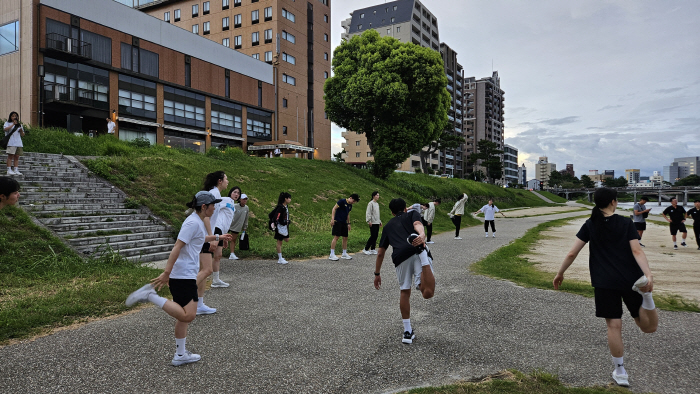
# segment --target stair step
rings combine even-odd
[[[117,195],[115,197],[98,199],[84,198],[68,198],[54,197],[50,194],[45,196],[36,196],[23,199],[23,204],[46,205],[59,205],[63,204],[80,205],[84,206],[98,204],[119,204],[123,199]]]
[[[162,231],[166,228],[161,225],[140,225],[142,226],[122,227],[103,229],[90,229],[78,230],[56,231],[61,237],[79,237],[84,238],[105,236],[96,233],[98,232],[130,232],[127,234],[135,234],[145,232],[153,232]]]
[[[99,201],[114,199],[123,199],[119,193],[112,191],[106,193],[92,192],[88,192],[86,193],[58,191],[49,193],[45,192],[39,192],[31,191],[29,192],[21,191],[21,194],[24,201],[42,201],[47,199],[47,197],[51,200],[59,199],[63,200],[68,199],[93,199]]]
[[[165,260],[169,258],[170,252],[171,251],[166,251],[168,252],[163,252],[145,255],[139,256],[126,257],[128,258],[126,259],[134,262],[147,262]]]
[[[96,251],[105,250],[108,244],[113,250],[117,251],[122,249],[139,248],[156,246],[169,245],[171,250],[175,242],[173,238],[166,237],[160,238],[149,238],[140,240],[128,241],[105,243],[98,243],[81,246],[75,246],[81,251],[86,251],[94,254]]]
[[[31,210],[32,215],[33,215],[41,220],[50,218],[75,217],[85,217],[111,215],[139,215],[140,209],[125,209],[102,209],[90,210],[86,209],[76,210]],[[30,211],[26,205],[23,209]]]
[[[137,257],[141,255],[145,255],[164,252],[169,254],[173,247],[173,243],[168,244],[158,245],[153,246],[139,247],[135,247],[127,249],[123,249],[117,250],[113,248],[114,251],[119,253],[122,257]],[[93,255],[98,254],[105,250],[107,250],[104,248],[100,249],[96,249],[92,251],[78,249],[83,254],[89,254]]]
[[[127,230],[133,228],[148,227],[156,224],[149,220],[136,220],[132,221],[102,222],[79,223],[53,224],[48,226],[57,233],[64,234],[75,231],[97,231],[101,230],[106,231],[112,231],[118,229],[122,229]]]
[[[121,214],[114,214],[112,215],[77,216],[69,216],[67,215],[59,217],[43,218],[39,218],[39,221],[48,226],[56,225],[77,224],[100,223],[112,223],[141,220],[149,220],[149,214],[129,214],[125,215]]]
[[[144,232],[128,234],[112,235],[106,236],[88,237],[74,238],[68,239],[68,242],[75,247],[83,245],[92,245],[97,244],[140,240],[157,238],[172,237],[172,232],[162,230],[160,231]]]
[[[94,180],[89,181],[87,180],[83,181],[77,180],[71,181],[51,180],[46,181],[19,181],[22,188],[21,193],[25,187],[56,187],[61,189],[70,188],[90,188],[96,185]]]
[[[87,185],[78,187],[39,186],[30,186],[22,185],[21,189],[21,193],[22,197],[35,193],[82,193],[110,193],[114,191],[114,188],[111,187],[95,186],[92,187]]]

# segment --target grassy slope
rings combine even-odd
[[[545,191],[539,190],[538,193],[556,203],[566,203],[568,200],[565,198],[553,193]]]

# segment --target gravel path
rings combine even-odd
[[[384,287],[378,291],[372,288],[374,257],[356,254],[353,260],[334,262],[324,259],[293,261],[285,267],[270,261],[224,261],[221,276],[233,285],[227,289],[211,289],[205,298],[208,305],[221,309],[214,315],[199,317],[190,326],[187,348],[202,355],[201,362],[176,368],[169,365],[174,350],[173,319],[153,306],[123,316],[98,321],[29,342],[0,348],[0,392],[7,393],[123,393],[235,392],[240,393],[384,393],[412,387],[443,384],[514,368],[527,372],[540,368],[559,375],[566,384],[582,386],[609,384],[612,368],[606,341],[604,321],[594,317],[593,300],[555,291],[521,288],[509,282],[471,275],[467,266],[518,237],[537,223],[581,214],[571,213],[518,219],[497,219],[498,238],[485,239],[480,225],[462,231],[463,241],[454,240],[450,233],[436,235],[433,247],[437,280],[436,297],[424,301],[417,293],[412,296],[412,319],[417,335],[413,345],[402,345],[397,285],[389,259],[382,268]],[[627,314],[623,322],[626,345],[626,361],[633,392],[650,391],[661,393],[696,393],[700,380],[695,369],[700,363],[700,314],[662,312],[658,333],[642,335]]]

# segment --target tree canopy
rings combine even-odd
[[[334,76],[327,80],[324,87],[325,111],[328,118],[339,126],[366,136],[375,161],[370,167],[375,175],[385,178],[393,172],[399,164],[438,138],[448,124],[447,112],[450,106],[450,102],[443,62],[439,52],[410,43],[403,43],[391,37],[380,37],[375,30],[370,29],[335,48],[332,64]]]
[[[700,176],[699,176],[695,174],[692,174],[675,182],[675,186],[700,186]]]
[[[501,179],[503,172],[503,163],[501,160],[501,155],[503,154],[503,150],[499,150],[496,143],[483,139],[485,140],[479,140],[475,152],[469,155],[467,162],[468,164],[473,165],[478,164],[484,168],[486,172],[485,177],[490,183],[494,183],[496,179]]]

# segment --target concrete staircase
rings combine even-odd
[[[167,259],[175,241],[169,226],[144,207],[130,208],[125,203],[126,195],[120,190],[94,175],[74,157],[55,154],[33,153],[25,153],[20,159],[19,166],[23,176],[13,176],[21,185],[19,202],[22,208],[62,239],[81,255],[95,255],[111,249],[130,260],[146,262]],[[1,166],[0,176],[6,176],[5,167]],[[1,154],[0,159],[5,164],[7,155]]]

